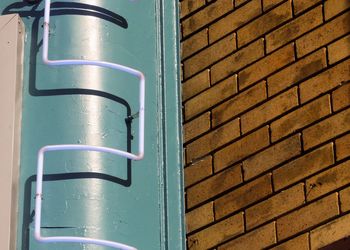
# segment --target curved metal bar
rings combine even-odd
[[[145,87],[145,78],[142,72],[126,66],[102,61],[88,60],[51,60],[48,58],[49,38],[49,32],[50,12],[51,0],[45,0],[44,22],[43,45],[43,51],[42,58],[45,64],[52,66],[75,65],[91,65],[114,69],[128,73],[139,78],[139,138],[138,153],[134,154],[129,152],[113,148],[87,145],[76,144],[48,145],[41,148],[38,153],[36,190],[35,215],[35,228],[34,232],[36,240],[43,243],[62,242],[70,242],[94,244],[98,245],[107,246],[123,250],[137,250],[136,248],[121,243],[84,237],[58,236],[60,237],[41,237],[41,220],[42,198],[43,193],[42,189],[44,162],[44,153],[50,151],[65,151],[69,150],[82,151],[92,151],[109,153],[121,156],[133,160],[141,160],[144,156],[144,125]]]
[[[133,154],[134,156],[133,160],[141,160],[144,155],[144,126],[145,92],[145,78],[143,73],[137,70],[123,65],[111,63],[103,61],[87,60],[51,60],[48,58],[49,40],[49,30],[50,14],[50,10],[51,0],[45,0],[44,22],[43,45],[43,51],[42,58],[44,63],[51,66],[79,65],[91,65],[96,66],[113,69],[125,72],[130,74],[139,78],[139,133],[139,143],[138,148],[139,152],[137,154]]]
[[[66,145],[58,145],[46,146],[40,149],[38,153],[38,166],[37,171],[36,190],[35,213],[35,226],[34,231],[35,239],[40,242],[44,243],[63,242],[72,242],[93,244],[112,247],[123,250],[137,250],[136,248],[121,243],[109,241],[83,237],[59,236],[61,237],[41,237],[41,220],[42,198],[42,188],[44,169],[44,156],[45,152],[56,151],[65,151],[69,150],[82,151],[86,151],[105,152],[120,155],[120,151],[110,148],[100,147],[85,145],[80,145],[68,144]],[[124,156],[127,158],[132,159],[132,154]]]

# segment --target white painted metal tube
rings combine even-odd
[[[97,66],[114,69],[120,71],[128,73],[139,78],[139,133],[139,144],[138,148],[139,152],[136,154],[134,154],[133,160],[141,160],[144,155],[144,123],[145,118],[144,114],[145,110],[145,78],[143,73],[135,69],[122,65],[107,62],[103,61],[87,60],[48,60],[49,38],[49,30],[50,14],[50,10],[51,0],[45,0],[44,24],[43,43],[43,51],[42,58],[45,64],[52,66],[77,65],[90,65]]]
[[[45,152],[54,151],[80,150],[87,151],[106,152],[114,154],[120,155],[120,151],[110,148],[98,147],[86,145],[55,145],[51,146],[46,146],[39,150],[38,157],[36,188],[35,215],[35,226],[34,231],[35,239],[40,242],[45,243],[64,242],[93,244],[111,247],[116,248],[122,250],[138,250],[131,246],[116,242],[109,241],[83,237],[60,236],[58,237],[41,237],[41,219],[42,197],[42,189],[44,169],[44,156]],[[125,156],[127,158],[134,157],[130,154]]]
[[[139,138],[138,153],[134,154],[129,152],[112,148],[96,146],[76,144],[48,145],[40,149],[38,153],[36,191],[35,214],[35,228],[34,232],[36,240],[43,243],[64,242],[86,243],[112,247],[122,250],[137,250],[136,248],[121,243],[84,237],[58,236],[60,237],[41,237],[41,220],[42,198],[43,193],[42,189],[44,165],[44,153],[50,151],[92,151],[109,153],[121,156],[133,160],[141,160],[144,156],[144,145],[145,101],[145,78],[143,73],[135,69],[126,66],[102,61],[88,60],[49,60],[48,56],[49,42],[49,32],[50,12],[51,0],[45,0],[44,22],[43,45],[43,51],[42,58],[45,64],[52,66],[77,65],[90,65],[103,67],[125,72],[137,77],[139,81]]]

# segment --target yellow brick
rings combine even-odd
[[[208,249],[216,245],[225,240],[227,240],[239,234],[244,232],[243,219],[243,213],[238,214],[230,217],[214,225],[203,230],[188,237],[188,248],[192,250],[199,250]]]
[[[266,200],[261,202],[254,206],[247,209],[245,213],[246,215],[246,226],[248,230],[262,224],[263,223],[287,212],[302,205],[305,201],[304,192],[304,184],[299,184],[287,190],[281,192]]]
[[[350,188],[348,188],[341,190],[339,193],[340,197],[340,201],[341,211],[343,213],[349,211],[350,211]]]
[[[210,112],[207,112],[195,119],[190,122],[184,124],[183,128],[184,136],[184,141],[185,143],[194,138],[202,134],[210,129]]]
[[[236,72],[247,65],[263,57],[264,55],[264,44],[263,39],[260,39],[255,42],[244,48],[236,52],[232,55],[215,64],[211,68],[211,81],[214,83]]]
[[[298,98],[297,87],[289,90],[279,95],[265,103],[252,110],[245,114],[241,116],[241,120],[242,132],[246,133],[251,130],[258,127],[263,124],[297,106],[298,104]]]
[[[214,42],[227,34],[235,30],[239,27],[243,25],[261,13],[261,7],[260,0],[252,0],[245,5],[240,8],[236,10],[232,13],[221,19],[216,22],[209,27],[209,39],[210,43]]]
[[[187,120],[204,111],[208,109],[217,103],[236,93],[237,91],[237,76],[233,76],[218,84],[213,86],[209,89],[186,102],[185,105],[185,119]]]
[[[347,36],[331,44],[327,47],[328,49],[329,63],[332,64],[350,55],[350,35]]]
[[[241,165],[237,165],[232,167],[231,167],[226,170],[207,179],[187,189],[187,208],[191,208],[198,204],[215,196],[241,183],[242,182]]]
[[[306,181],[306,185],[307,201],[312,200],[341,187],[349,183],[350,177],[350,170],[349,172],[350,164],[350,160],[347,161],[315,176],[310,178]]]
[[[186,58],[191,55],[208,45],[208,29],[205,29],[197,33],[189,38],[185,40],[181,43],[182,47],[182,59]]]
[[[336,140],[336,156],[337,160],[340,160],[345,158],[346,157],[350,156],[350,134],[348,134]]]
[[[308,8],[322,1],[323,0],[293,0],[294,8],[294,13],[297,14],[298,14]]]
[[[204,90],[210,87],[209,72],[209,70],[206,70],[192,78],[186,81],[182,84],[182,100],[185,101],[199,93]]]
[[[268,127],[264,127],[250,134],[231,144],[214,154],[214,167],[215,171],[217,171],[235,163],[263,148],[269,145],[269,138]]]
[[[349,23],[350,17],[350,11],[344,14],[329,22],[304,36],[300,38],[296,41],[297,54],[299,58],[300,57],[305,55],[320,47],[329,43],[350,31],[350,27]]]
[[[333,108],[336,112],[337,111],[350,105],[350,81],[349,81],[341,87],[336,90],[332,93]]]
[[[349,59],[331,68],[304,82],[300,84],[300,94],[301,102],[303,103],[310,100],[315,97],[321,94],[326,92],[331,89],[336,87],[343,82],[350,81],[350,59]]]
[[[294,48],[293,44],[289,44],[282,48],[267,56],[255,63],[250,66],[239,72],[238,77],[239,75],[239,89],[241,90],[251,85],[255,82],[260,80],[265,77],[271,74],[290,63],[294,61]]]
[[[233,9],[233,5],[232,0],[219,0],[214,2],[198,12],[186,19],[182,22],[182,28],[183,36],[186,36],[194,32],[223,15],[229,11]]]
[[[304,149],[308,149],[328,140],[329,140],[336,136],[346,132],[350,130],[350,108],[343,111],[327,119],[322,121],[311,127],[304,130],[303,132],[304,144]]]
[[[341,12],[349,8],[350,8],[350,1],[348,0],[328,0],[324,3],[325,15],[325,19],[327,20],[335,16]]]
[[[276,5],[282,2],[284,0],[263,0],[263,10],[266,11],[269,9],[270,9]]]
[[[266,85],[264,81],[260,83],[232,98],[212,110],[212,123],[214,127],[222,123],[243,112],[249,108],[261,102],[267,98],[266,89]]]
[[[277,219],[277,236],[279,240],[281,240],[294,235],[313,226],[317,225],[339,214],[338,201],[338,194],[332,194],[322,199],[310,204],[309,205]]]
[[[205,0],[184,0],[180,2],[180,17],[182,18],[187,15],[205,5]]]
[[[280,119],[276,121],[271,124],[271,138],[273,142],[300,129],[314,122],[331,113],[330,100],[329,95],[326,95],[284,116]]]
[[[214,203],[215,213],[216,219],[221,218],[240,209],[266,197],[267,196],[272,193],[271,180],[271,174],[266,175],[246,184],[243,186],[234,190],[227,194],[222,197],[218,198]]]
[[[295,160],[273,171],[273,178],[275,190],[279,190],[304,178],[329,166],[334,163],[333,150],[333,145],[334,144],[330,143],[307,154],[302,156]]]
[[[277,93],[283,90],[317,72],[326,67],[327,67],[326,56],[326,49],[320,49],[314,53],[298,61],[293,64],[269,77],[267,81],[268,83],[268,88],[269,96],[275,95]]]
[[[212,156],[208,156],[204,158],[197,161],[193,163],[189,166],[184,169],[185,188],[209,176],[213,173],[212,168]]]
[[[350,220],[350,215],[349,214],[343,216],[324,225],[311,231],[310,235],[311,243],[311,250],[316,250],[328,245],[329,244],[350,236],[350,226],[349,228]]]
[[[272,250],[310,250],[309,247],[309,234],[307,233],[292,239],[271,249]]]
[[[301,147],[300,134],[297,134],[279,143],[272,146],[257,154],[250,157],[246,160],[243,163],[244,176],[244,180],[248,180],[264,172],[285,161],[291,158],[300,154],[301,152]]]
[[[264,15],[244,26],[237,31],[238,45],[240,47],[246,44],[264,34],[268,32],[280,24],[292,18],[292,14],[291,1],[287,1],[287,2],[281,5]]]
[[[214,221],[213,202],[210,202],[188,213],[186,213],[186,223],[187,233],[191,233],[191,232],[204,226]]]
[[[255,230],[229,242],[223,245],[218,247],[218,250],[225,250],[240,249],[242,250],[247,249],[245,250],[252,249],[262,249],[271,245],[275,243],[276,241],[276,231],[275,224],[274,222],[269,224]]]
[[[295,19],[294,19],[285,25],[270,33],[266,37],[266,47],[268,53],[295,39],[296,38],[310,30],[322,24],[323,20],[322,10],[322,6],[318,7]]]
[[[206,68],[223,57],[233,52],[236,48],[236,43],[235,34],[231,34],[218,42],[207,48],[190,58],[184,61],[184,75],[185,79]]]
[[[223,145],[240,136],[239,120],[236,119],[213,131],[203,136],[192,142],[186,146],[187,156],[187,162],[192,162],[192,161],[201,157],[207,154]]]

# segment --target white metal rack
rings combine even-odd
[[[36,240],[43,243],[66,242],[81,243],[101,245],[123,250],[138,250],[134,247],[116,242],[109,241],[84,237],[62,236],[50,237],[43,237],[41,234],[41,219],[42,201],[43,189],[42,191],[44,164],[44,158],[45,152],[54,151],[90,151],[110,153],[133,160],[139,160],[143,159],[144,153],[144,120],[145,92],[145,78],[142,72],[126,66],[102,61],[86,60],[51,60],[48,58],[49,40],[49,28],[51,5],[51,0],[45,0],[44,22],[43,43],[43,51],[42,58],[45,64],[52,66],[75,65],[91,65],[114,69],[128,73],[138,78],[139,82],[139,136],[138,153],[136,154],[113,148],[97,146],[74,144],[48,145],[41,148],[38,153],[37,171],[36,190],[35,213],[35,224],[34,235]]]

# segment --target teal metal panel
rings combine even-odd
[[[129,66],[144,72],[146,80],[145,158],[139,162],[132,162],[117,156],[92,152],[49,152],[45,161],[45,169],[42,220],[42,235],[47,236],[81,236],[116,241],[143,249],[185,249],[184,242],[181,135],[181,123],[179,93],[179,76],[177,6],[175,1],[156,0],[140,1],[88,0],[52,1],[49,54],[52,59],[79,59],[102,60]],[[106,247],[69,243],[41,244],[33,239],[33,227],[37,152],[42,146],[54,144],[86,144],[111,147],[137,152],[138,139],[137,116],[130,122],[127,117],[136,113],[138,108],[138,79],[124,73],[91,66],[48,67],[41,62],[42,43],[43,3],[32,5],[21,2],[2,0],[0,6],[2,14],[19,13],[26,27],[24,74],[22,133],[17,249],[25,250],[56,249],[66,250],[71,249],[111,249]]]

